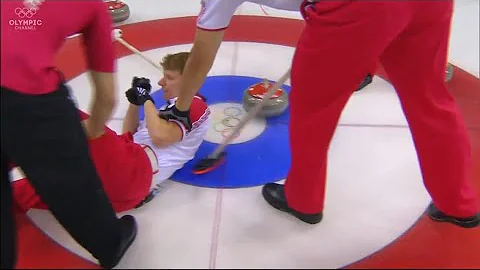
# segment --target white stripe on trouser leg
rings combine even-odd
[[[10,174],[11,182],[14,182],[20,180],[27,178],[26,177],[23,171],[18,167],[14,167],[14,168],[10,170]]]
[[[143,149],[145,152],[149,160],[152,170],[152,174],[151,185],[150,190],[157,186],[156,185],[155,177],[159,170],[158,161],[156,155],[152,149],[148,146],[146,145],[142,145]],[[10,181],[13,182],[21,180],[26,178],[25,174],[24,173],[19,166],[12,168],[10,171]]]
[[[155,188],[157,184],[155,180],[157,174],[159,170],[158,161],[157,157],[154,151],[147,145],[142,145],[143,149],[145,152],[149,160],[152,170],[152,178],[151,183],[150,190],[153,190]]]

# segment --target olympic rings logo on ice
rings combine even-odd
[[[23,8],[18,7],[16,8],[15,9],[15,13],[18,17],[23,18],[31,18],[36,14],[37,10],[36,8],[29,8],[25,7]]]
[[[241,120],[240,118],[243,114],[243,112],[240,108],[234,107],[228,107],[223,110],[223,113],[225,117],[218,122],[214,123],[213,127],[215,131],[221,134],[224,138],[230,136],[233,131],[234,128],[239,124]],[[237,138],[240,134],[238,133],[233,137]]]

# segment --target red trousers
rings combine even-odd
[[[149,158],[141,145],[134,143],[130,133],[118,135],[112,130],[105,126],[106,133],[100,137],[89,141],[89,148],[92,159],[94,163],[107,196],[112,204],[114,209],[117,213],[132,209],[148,195],[152,183],[153,171]],[[13,182],[13,195],[17,210],[23,211],[27,211],[32,208],[47,209],[46,205],[42,202],[29,182],[26,178]],[[87,114],[80,112],[82,120],[88,118]]]
[[[290,104],[290,138],[292,163],[285,185],[285,194],[290,207],[305,214],[323,212],[326,182],[327,152],[341,113],[351,95],[367,74],[380,61],[397,92],[412,133],[425,185],[435,205],[444,213],[459,217],[472,216],[478,212],[479,206],[471,178],[471,147],[465,125],[453,98],[449,93],[444,82],[453,5],[453,1],[336,1],[323,0],[315,4],[304,3],[301,9],[306,25],[298,42],[292,65]]]

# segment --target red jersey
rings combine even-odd
[[[112,20],[103,0],[75,1],[10,0],[1,2],[1,86],[25,94],[43,94],[53,92],[58,86],[62,76],[55,70],[54,59],[57,52],[61,47],[68,36],[79,33],[83,34],[87,64],[88,68],[93,71],[104,72],[114,72],[115,54],[112,42]]]

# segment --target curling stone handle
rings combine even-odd
[[[274,84],[270,84],[270,88],[268,90],[265,94],[262,100],[253,107],[244,118],[242,118],[239,124],[235,126],[233,132],[230,133],[222,144],[218,146],[210,156],[210,158],[216,158],[223,152],[227,145],[231,143],[235,138],[237,133],[253,118],[258,114],[265,104],[288,79],[289,79],[291,71],[290,67],[281,78]]]

